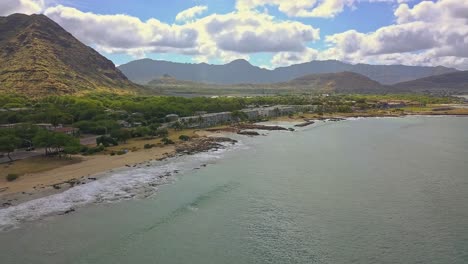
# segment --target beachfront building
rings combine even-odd
[[[276,117],[288,115],[298,112],[304,112],[313,110],[314,106],[309,105],[291,106],[285,106],[280,105],[276,106],[268,106],[239,110],[245,114],[248,120],[263,120],[261,119]],[[184,127],[191,128],[202,128],[230,123],[234,121],[239,121],[234,117],[231,112],[223,112],[217,113],[203,114],[194,116],[186,117],[179,118],[178,122]]]
[[[170,122],[177,121],[179,118],[180,117],[176,114],[170,114],[166,115],[166,121]]]

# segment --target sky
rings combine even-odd
[[[66,29],[81,41],[95,49],[118,65],[137,59],[148,58],[188,63],[205,62],[215,64],[227,63],[236,59],[247,59],[251,64],[266,68],[273,68],[317,60],[339,60],[351,63],[421,65],[428,66],[444,66],[468,70],[468,0],[223,0],[12,0],[0,0],[0,17],[14,13],[45,14]]]

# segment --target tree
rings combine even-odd
[[[157,130],[155,134],[157,135],[155,136],[162,137],[167,137],[169,134],[167,129],[165,128],[161,128]]]
[[[237,120],[238,121],[244,121],[248,120],[248,116],[245,112],[239,111],[236,110],[231,113],[232,118]]]
[[[119,142],[121,142],[126,143],[128,139],[132,138],[131,131],[130,131],[126,129],[119,129],[117,130],[113,130],[111,133],[111,137],[115,139]]]
[[[99,147],[99,145],[103,145],[105,147],[109,147],[110,145],[117,146],[118,144],[118,142],[114,138],[107,136],[101,136],[97,138],[96,139],[96,143]]]
[[[148,127],[150,131],[150,134],[148,135],[152,136],[156,136],[156,133],[158,129],[160,126],[160,124],[158,123],[152,123],[154,124],[150,124]]]
[[[79,151],[80,145],[79,140],[76,138],[65,134],[52,132],[44,130],[37,133],[33,140],[35,146],[44,147],[46,151],[46,155],[54,154],[58,154],[60,156],[61,151],[66,154],[72,154]]]
[[[14,151],[21,143],[21,139],[12,135],[8,135],[0,137],[0,151],[6,152],[8,157],[10,161],[14,161],[13,160],[10,155],[10,153]]]
[[[142,137],[150,135],[151,131],[148,127],[139,127],[135,129],[132,132],[132,136],[135,137]]]
[[[183,124],[179,121],[177,121],[175,122],[170,126],[176,130],[182,130],[184,128]]]

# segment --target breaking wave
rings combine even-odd
[[[0,210],[0,231],[5,231],[16,228],[23,222],[37,220],[49,216],[73,211],[79,207],[94,203],[109,203],[123,200],[132,199],[144,198],[154,194],[160,185],[169,183],[175,180],[172,176],[179,173],[183,174],[192,170],[200,168],[206,164],[212,163],[223,157],[226,152],[246,147],[239,142],[235,145],[213,151],[199,153],[194,155],[171,158],[165,161],[143,163],[139,167],[122,169],[111,173],[97,180],[84,185],[77,186],[60,193],[29,201]]]

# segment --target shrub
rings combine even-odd
[[[125,150],[120,150],[115,154],[119,155],[123,155],[127,154],[127,151]]]
[[[82,153],[85,155],[91,155],[104,151],[105,147],[101,145],[97,147],[89,148],[85,151],[87,152]]]
[[[161,140],[164,144],[165,145],[175,144],[172,140],[166,137],[165,137]]]
[[[86,153],[89,149],[89,147],[84,145],[82,145],[80,151],[82,153]]]
[[[154,145],[156,144],[145,144],[144,147],[144,149],[150,149],[156,146]]]
[[[15,181],[18,177],[19,179],[19,175],[17,174],[8,174],[6,177],[7,181],[10,182]]]
[[[156,136],[163,137],[167,137],[168,135],[168,130],[164,128],[159,128],[161,129],[157,129],[155,133]]]
[[[118,144],[118,143],[114,138],[107,136],[101,136],[97,138],[96,139],[96,143],[99,147],[101,145],[105,147],[109,147],[110,145],[117,146]]]
[[[182,135],[178,138],[183,141],[189,141],[190,139],[190,137],[186,135]]]

